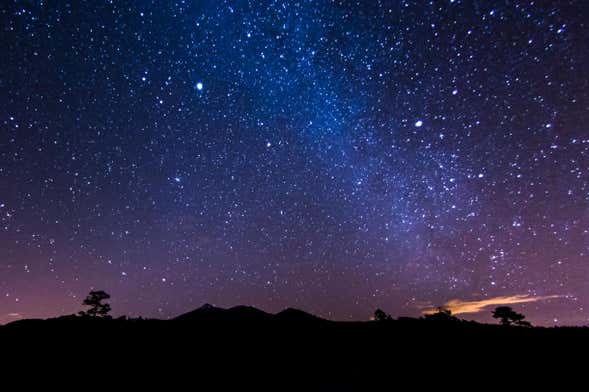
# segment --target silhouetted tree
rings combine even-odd
[[[82,304],[91,307],[86,311],[82,311],[78,313],[82,316],[86,316],[105,318],[111,318],[108,314],[111,309],[110,304],[101,302],[108,299],[109,299],[110,295],[100,289],[99,291],[91,291],[83,302]]]
[[[453,316],[451,310],[447,308],[443,307],[438,307],[437,312],[425,315],[425,319],[427,320],[434,321],[441,321],[445,322],[450,321],[456,321],[460,320],[457,317]]]
[[[392,317],[381,309],[376,309],[376,311],[374,313],[374,320],[377,321],[388,321],[392,320]]]
[[[532,325],[527,321],[523,319],[526,317],[522,314],[515,312],[511,307],[507,306],[499,306],[492,312],[493,318],[499,319],[501,324],[506,326],[515,325],[529,327]]]

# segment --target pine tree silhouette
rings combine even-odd
[[[84,316],[103,318],[111,318],[108,314],[110,312],[111,308],[110,304],[101,302],[108,299],[111,297],[104,291],[100,290],[98,291],[91,291],[81,304],[91,307],[87,311],[83,311],[79,312],[79,315]]]
[[[381,309],[376,309],[376,311],[374,313],[374,320],[377,321],[388,321],[392,320],[392,317]]]
[[[499,319],[501,324],[507,326],[515,325],[520,326],[530,327],[532,324],[525,320],[525,315],[515,312],[511,307],[507,306],[499,306],[492,312],[493,318]]]

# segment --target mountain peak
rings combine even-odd
[[[208,310],[217,308],[217,307],[208,303],[206,303],[197,309],[200,310]]]

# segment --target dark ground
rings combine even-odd
[[[18,379],[20,385],[31,383],[77,386],[84,390],[93,387],[137,388],[147,386],[156,390],[305,390],[332,391],[365,390],[406,390],[410,388],[512,389],[541,384],[558,386],[557,390],[570,390],[565,386],[575,380],[583,380],[574,390],[586,390],[589,328],[529,328],[479,324],[457,320],[439,321],[406,318],[377,322],[336,322],[320,319],[300,311],[290,310],[273,315],[248,307],[239,307],[228,310],[214,308],[200,309],[172,320],[112,319],[97,319],[69,316],[46,320],[23,320],[0,327],[4,381]]]

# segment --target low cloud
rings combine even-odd
[[[502,296],[476,301],[466,301],[458,299],[454,299],[447,302],[443,305],[444,308],[449,309],[452,313],[454,315],[470,313],[477,313],[485,310],[489,307],[493,306],[535,302],[551,299],[564,297],[561,295],[533,296],[527,295],[514,295],[512,296]],[[430,314],[435,313],[439,310],[436,308],[424,309],[423,314]]]

